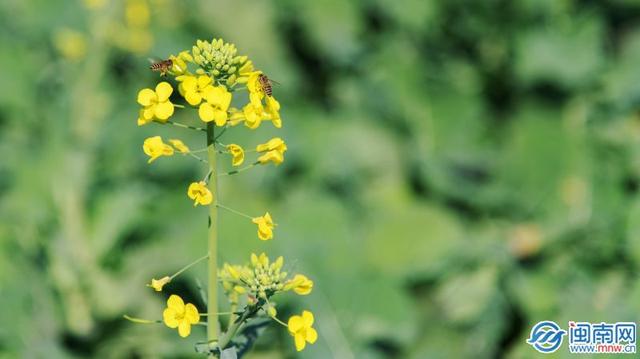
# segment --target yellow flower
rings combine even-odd
[[[285,143],[282,139],[278,137],[274,137],[267,142],[259,145],[256,147],[256,151],[259,152],[263,152],[275,150],[283,154],[287,149],[287,147]]]
[[[276,99],[272,97],[267,97],[266,102],[266,111],[273,124],[277,128],[282,128],[282,121],[279,113],[280,105]]]
[[[212,81],[211,77],[205,75],[197,76],[185,76],[182,80],[180,86],[181,92],[189,104],[193,106],[200,104],[205,94],[212,88]]]
[[[237,166],[241,165],[244,161],[244,151],[239,145],[235,144],[228,144],[227,149],[232,156],[232,166]]]
[[[232,99],[231,93],[227,91],[226,87],[222,86],[216,86],[218,87],[209,86],[203,96],[206,102],[202,103],[199,108],[199,115],[202,121],[206,122],[215,121],[217,126],[224,126],[228,119],[227,111]]]
[[[283,290],[289,290],[293,289],[296,294],[303,295],[307,295],[311,293],[313,287],[313,283],[310,279],[303,275],[297,273],[294,278],[288,281]]]
[[[190,76],[188,69],[187,62],[193,62],[193,58],[188,51],[181,51],[177,56],[173,55],[170,56],[169,59],[172,60],[172,65],[170,73],[178,77],[181,77],[179,81],[184,79],[183,75]],[[182,87],[182,82],[179,86],[179,91],[182,96],[184,96],[184,91]]]
[[[143,146],[144,153],[150,157],[147,163],[150,163],[162,156],[170,156],[174,154],[173,148],[163,142],[160,136],[148,137],[150,138],[145,139]]]
[[[174,113],[174,105],[170,102],[169,98],[173,90],[170,84],[166,82],[161,82],[156,86],[155,91],[147,88],[143,89],[138,93],[137,102],[143,106],[138,119],[138,125],[143,125],[157,119],[160,122],[165,122]]]
[[[181,153],[185,154],[189,152],[190,151],[188,147],[182,141],[178,139],[169,139],[169,143],[178,151]]]
[[[194,206],[201,205],[209,205],[213,199],[213,195],[207,187],[205,181],[195,182],[191,183],[188,189],[188,197],[194,200]]]
[[[258,217],[252,219],[253,223],[258,224],[258,235],[259,239],[264,240],[268,240],[273,238],[273,230],[274,226],[275,226],[269,213],[267,212],[264,216]]]
[[[267,152],[258,158],[258,160],[261,164],[267,164],[268,162],[272,162],[277,165],[281,164],[284,160],[284,154],[287,150],[287,146],[281,138],[277,137],[273,138],[266,143],[258,145],[255,149],[259,152]]]
[[[154,279],[151,280],[151,284],[146,286],[152,287],[155,291],[159,292],[162,291],[164,285],[168,284],[171,280],[170,276],[166,276],[158,280]]]
[[[259,127],[263,118],[264,114],[264,109],[261,104],[255,105],[252,103],[248,103],[243,109],[243,114],[245,118],[245,126],[251,129],[255,129]]]
[[[247,88],[249,92],[250,99],[250,103],[255,106],[262,106],[262,99],[266,96],[263,88],[259,81],[260,76],[262,75],[262,71],[255,71],[250,74],[247,83]]]
[[[229,113],[228,124],[231,126],[235,126],[239,124],[245,120],[245,116],[243,110],[240,110],[236,108],[231,108],[229,109]]]
[[[301,316],[295,315],[289,318],[288,325],[288,329],[291,335],[294,337],[296,350],[301,352],[305,347],[307,342],[313,345],[316,341],[318,336],[316,330],[312,326],[314,322],[313,314],[309,311],[304,310]]]
[[[170,328],[178,328],[178,333],[182,338],[189,336],[191,329],[191,325],[198,323],[200,319],[200,316],[196,308],[193,304],[189,303],[185,305],[184,301],[178,295],[171,295],[167,301],[167,307],[163,312],[163,322]]]
[[[284,160],[283,154],[280,152],[276,150],[272,150],[259,157],[258,160],[261,164],[268,164],[266,163],[272,162],[277,165],[281,164]]]

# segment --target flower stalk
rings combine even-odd
[[[218,208],[215,204],[209,206],[209,218],[208,241],[209,258],[208,267],[208,297],[207,309],[209,313],[215,313],[219,310],[217,301],[218,297],[217,292],[218,277],[217,272],[217,244],[218,222]],[[209,122],[207,125],[207,148],[209,168],[211,173],[217,173],[216,165],[217,163],[217,152],[215,148],[215,140],[214,129],[215,123]],[[207,319],[207,341],[211,342],[218,339],[219,324],[217,316],[209,316]],[[214,203],[217,203],[217,176],[210,176],[208,185],[211,193],[215,193]]]

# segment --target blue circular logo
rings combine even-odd
[[[533,327],[527,340],[527,343],[533,346],[538,351],[542,353],[551,353],[556,351],[561,345],[564,337],[567,333],[566,331],[561,329],[554,321],[541,321]]]

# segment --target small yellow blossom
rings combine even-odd
[[[212,78],[205,75],[197,76],[185,76],[182,80],[180,85],[183,95],[188,103],[193,106],[196,106],[200,104],[205,94],[212,88]]]
[[[178,327],[178,333],[182,338],[189,336],[191,330],[191,326],[199,322],[200,320],[200,316],[196,307],[190,303],[185,304],[181,297],[172,294],[167,301],[167,307],[163,312],[163,320],[166,326],[173,329]]]
[[[245,116],[243,110],[242,110],[235,108],[230,108],[229,111],[228,124],[231,126],[235,126],[241,123],[245,120]]]
[[[144,107],[140,112],[138,120],[138,125],[143,125],[149,123],[154,120],[158,120],[160,122],[165,122],[174,113],[174,106],[169,99],[170,95],[172,94],[173,90],[170,84],[166,82],[161,82],[156,86],[155,91],[147,88],[141,90],[138,94],[137,102]]]
[[[284,160],[284,154],[287,150],[287,146],[281,138],[277,137],[273,138],[266,143],[258,145],[255,149],[259,152],[267,152],[258,158],[258,161],[262,164],[266,164],[272,162],[277,165],[281,164]]]
[[[213,198],[212,194],[206,185],[208,185],[204,181],[196,182],[191,183],[188,189],[188,197],[194,200],[194,206],[201,205],[208,205],[212,202]]]
[[[164,285],[168,284],[171,280],[170,276],[166,276],[158,280],[154,279],[151,280],[151,284],[150,284],[146,286],[152,287],[155,291],[160,292],[162,291]]]
[[[260,104],[256,105],[252,103],[248,103],[243,109],[243,114],[245,118],[245,126],[251,129],[255,129],[259,127],[264,117],[264,107]]]
[[[281,164],[284,160],[283,154],[279,151],[273,150],[274,151],[269,151],[263,155],[258,158],[258,162],[261,164],[266,164],[270,162],[272,162],[276,165],[277,165]]]
[[[273,230],[274,226],[275,226],[269,213],[267,212],[264,216],[258,217],[252,219],[253,223],[258,224],[258,238],[264,241],[269,240],[273,238]]]
[[[250,99],[250,103],[255,106],[262,106],[262,100],[265,96],[264,89],[260,83],[259,79],[262,74],[262,71],[255,71],[250,74],[247,81],[247,89],[249,92]]]
[[[296,350],[301,352],[305,347],[307,342],[313,345],[316,341],[318,336],[316,330],[312,326],[314,322],[313,314],[309,311],[304,310],[301,316],[295,315],[289,318],[288,325],[288,329],[290,333],[294,338]]]
[[[297,273],[294,278],[288,281],[285,286],[283,290],[294,290],[294,292],[300,295],[307,295],[311,293],[313,287],[313,283],[310,279],[303,275]]]
[[[259,152],[265,152],[275,150],[283,154],[286,150],[287,152],[287,147],[285,143],[282,139],[278,137],[274,137],[267,142],[262,144],[260,144],[256,147],[256,151]]]
[[[169,139],[169,143],[178,151],[181,153],[185,154],[189,152],[190,151],[189,147],[184,144],[181,140],[177,139]]]
[[[217,126],[224,126],[228,119],[227,111],[232,99],[231,93],[227,91],[226,87],[222,86],[218,86],[214,87],[212,86],[207,88],[207,89],[203,96],[206,102],[202,103],[199,108],[199,115],[202,121],[206,122],[215,121]]]
[[[228,144],[227,149],[232,156],[232,166],[237,166],[241,165],[244,161],[244,150],[239,145],[235,144]]]
[[[188,69],[187,62],[193,62],[193,58],[190,53],[186,51],[181,51],[177,56],[173,55],[170,56],[169,59],[172,60],[172,66],[170,71],[173,75],[180,76],[185,75],[190,77]],[[179,90],[180,94],[184,96],[184,91],[182,88],[182,82],[179,86]]]
[[[150,163],[154,161],[158,158],[162,156],[170,156],[174,154],[173,148],[163,142],[160,136],[154,136],[148,138],[144,140],[143,147],[144,153],[150,157],[147,163]]]

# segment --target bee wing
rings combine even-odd
[[[158,63],[163,61],[163,60],[157,57],[151,57],[146,59],[150,62],[149,63],[153,64]]]
[[[281,85],[282,84],[278,82],[270,78],[269,77],[269,81],[273,84],[277,85]]]

